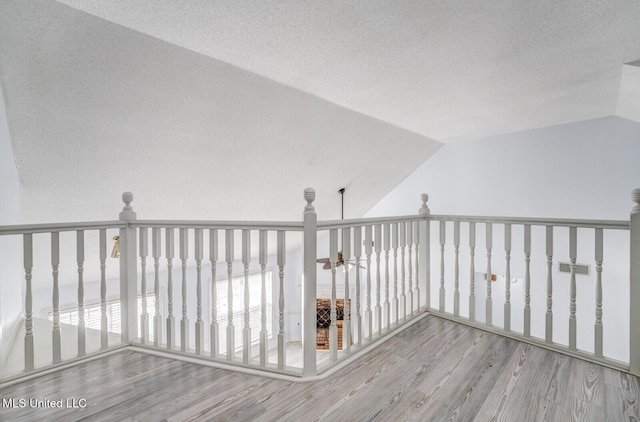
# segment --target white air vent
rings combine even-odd
[[[589,265],[581,264],[576,264],[575,273],[578,274],[585,275],[589,275],[590,273],[590,267]],[[564,262],[559,262],[559,271],[561,272],[570,273],[571,271],[571,267],[570,263]]]

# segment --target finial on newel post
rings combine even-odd
[[[124,192],[122,195],[122,200],[125,205],[119,215],[119,219],[123,221],[131,221],[136,220],[136,214],[131,206],[131,202],[133,201],[133,194],[130,192]]]
[[[422,193],[421,195],[422,205],[420,209],[419,210],[419,215],[423,216],[427,216],[430,215],[430,211],[427,205],[428,197],[427,193]]]
[[[315,212],[315,210],[312,204],[313,201],[315,200],[316,194],[315,190],[312,188],[306,188],[304,191],[304,198],[307,202],[307,204],[305,207],[305,213],[310,212]]]
[[[635,202],[635,205],[631,212],[631,214],[633,214],[640,213],[640,188],[635,188],[637,189],[632,190],[631,195],[632,200]]]

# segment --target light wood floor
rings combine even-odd
[[[4,399],[11,398],[86,399],[85,409],[36,409],[0,408],[0,420],[23,421],[47,420],[182,421],[303,421],[326,420],[357,421],[493,421],[633,421],[640,420],[640,395],[636,378],[632,376],[435,317],[428,316],[337,373],[319,381],[298,383],[254,376],[126,351],[1,389],[0,396]]]

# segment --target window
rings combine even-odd
[[[249,307],[252,344],[259,342],[262,324],[261,315],[262,277],[260,273],[255,273],[248,276],[249,288]],[[244,321],[244,275],[232,277],[233,307],[233,324],[235,328],[235,345],[237,350],[242,349]],[[228,323],[228,280],[224,279],[216,281],[217,307],[217,319],[220,329],[220,336],[219,349],[221,353],[226,353],[226,327]],[[267,271],[265,276],[267,332],[270,339],[273,332],[273,310],[272,271]]]
[[[111,300],[106,302],[107,332],[121,333],[120,307],[120,300]],[[90,329],[101,330],[101,303],[93,303],[84,306],[85,327]],[[78,326],[78,308],[67,308],[59,311],[61,323]],[[147,312],[151,320],[155,314],[155,297],[153,292],[147,295]],[[137,303],[138,317],[139,322],[142,311],[142,296],[138,296]],[[53,311],[48,313],[48,320],[53,322]],[[150,341],[154,340],[154,331],[150,330]],[[141,337],[141,328],[138,322],[138,336]]]

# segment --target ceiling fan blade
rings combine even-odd
[[[331,265],[330,262],[328,262],[324,264],[322,268],[325,269],[331,269]]]
[[[317,263],[330,263],[330,259],[328,258],[321,258],[316,260]]]

